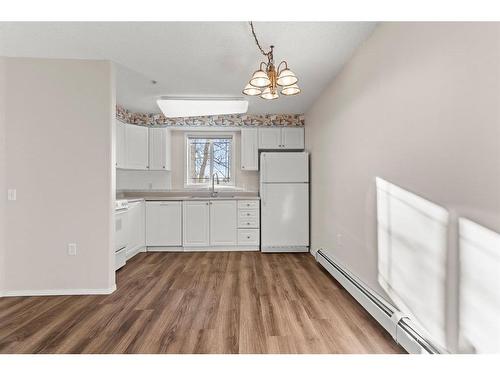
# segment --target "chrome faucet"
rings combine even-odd
[[[217,192],[215,190],[215,178],[217,181],[217,185],[219,185],[219,179],[218,174],[214,173],[212,176],[211,194],[211,197],[215,197],[217,196]]]

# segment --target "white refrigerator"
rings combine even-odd
[[[309,248],[309,154],[305,152],[263,152],[260,156],[260,186],[261,208],[261,252],[307,252]]]

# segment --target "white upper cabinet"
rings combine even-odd
[[[148,140],[148,127],[126,124],[125,129],[126,168],[131,169],[136,169],[147,170],[149,165]]]
[[[237,245],[237,204],[235,200],[222,200],[218,201],[210,201],[210,246],[233,246]]]
[[[281,128],[259,128],[258,131],[259,145],[259,149],[265,149],[269,150],[274,149],[281,149]]]
[[[186,247],[190,247],[209,246],[209,237],[210,233],[209,228],[210,224],[209,222],[210,218],[209,201],[183,201],[183,245]]]
[[[125,128],[125,124],[119,121],[116,121],[115,133],[116,141],[115,147],[116,155],[116,168],[126,168],[126,161]]]
[[[245,128],[241,130],[241,170],[258,170],[258,145],[259,141],[258,130],[257,128]]]
[[[171,170],[171,156],[170,152],[171,148],[171,137],[170,130],[165,128],[149,128],[149,170]]]
[[[300,128],[281,128],[282,142],[282,148],[289,149],[293,149],[300,150],[304,149],[304,128]]]
[[[272,150],[277,150],[290,149],[299,150],[304,149],[304,128],[261,128],[258,130],[259,136],[259,149]]]
[[[173,246],[175,247],[182,246],[182,202],[178,201],[169,202],[165,201],[153,201],[151,202],[146,202],[146,242],[147,246]]]

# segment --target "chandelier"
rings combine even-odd
[[[289,96],[299,94],[301,91],[297,84],[298,80],[294,72],[289,69],[286,61],[281,61],[276,69],[273,56],[274,45],[271,45],[269,52],[265,52],[258,40],[254,30],[253,23],[250,21],[251,30],[257,46],[262,54],[267,58],[267,62],[261,62],[258,69],[253,74],[249,82],[242,91],[245,95],[254,96],[259,95],[261,98],[270,100],[279,98],[278,89],[282,95]]]

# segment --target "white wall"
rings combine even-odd
[[[113,235],[114,231],[113,210],[115,188],[114,183],[114,144],[112,131],[115,109],[114,76],[112,64],[106,61],[7,58],[5,90],[8,94],[6,101],[6,138],[7,186],[17,189],[17,200],[7,202],[5,266],[5,289],[9,294],[42,293],[53,290],[71,293],[80,290],[106,291],[114,287],[113,256]],[[77,243],[77,256],[68,256],[67,243]]]
[[[171,190],[171,172],[167,171],[151,171],[129,170],[124,170],[118,169],[116,172],[116,187],[117,191],[124,190],[138,190],[142,191],[153,190]]]
[[[381,292],[377,282],[376,175],[445,208],[450,212],[451,228],[456,228],[457,217],[465,217],[496,231],[500,229],[500,23],[386,23],[380,25],[306,114],[306,147],[311,153],[311,233],[312,249],[324,247],[372,287]],[[457,247],[452,245],[448,259],[457,259]],[[453,276],[457,265],[450,261],[448,274]]]

